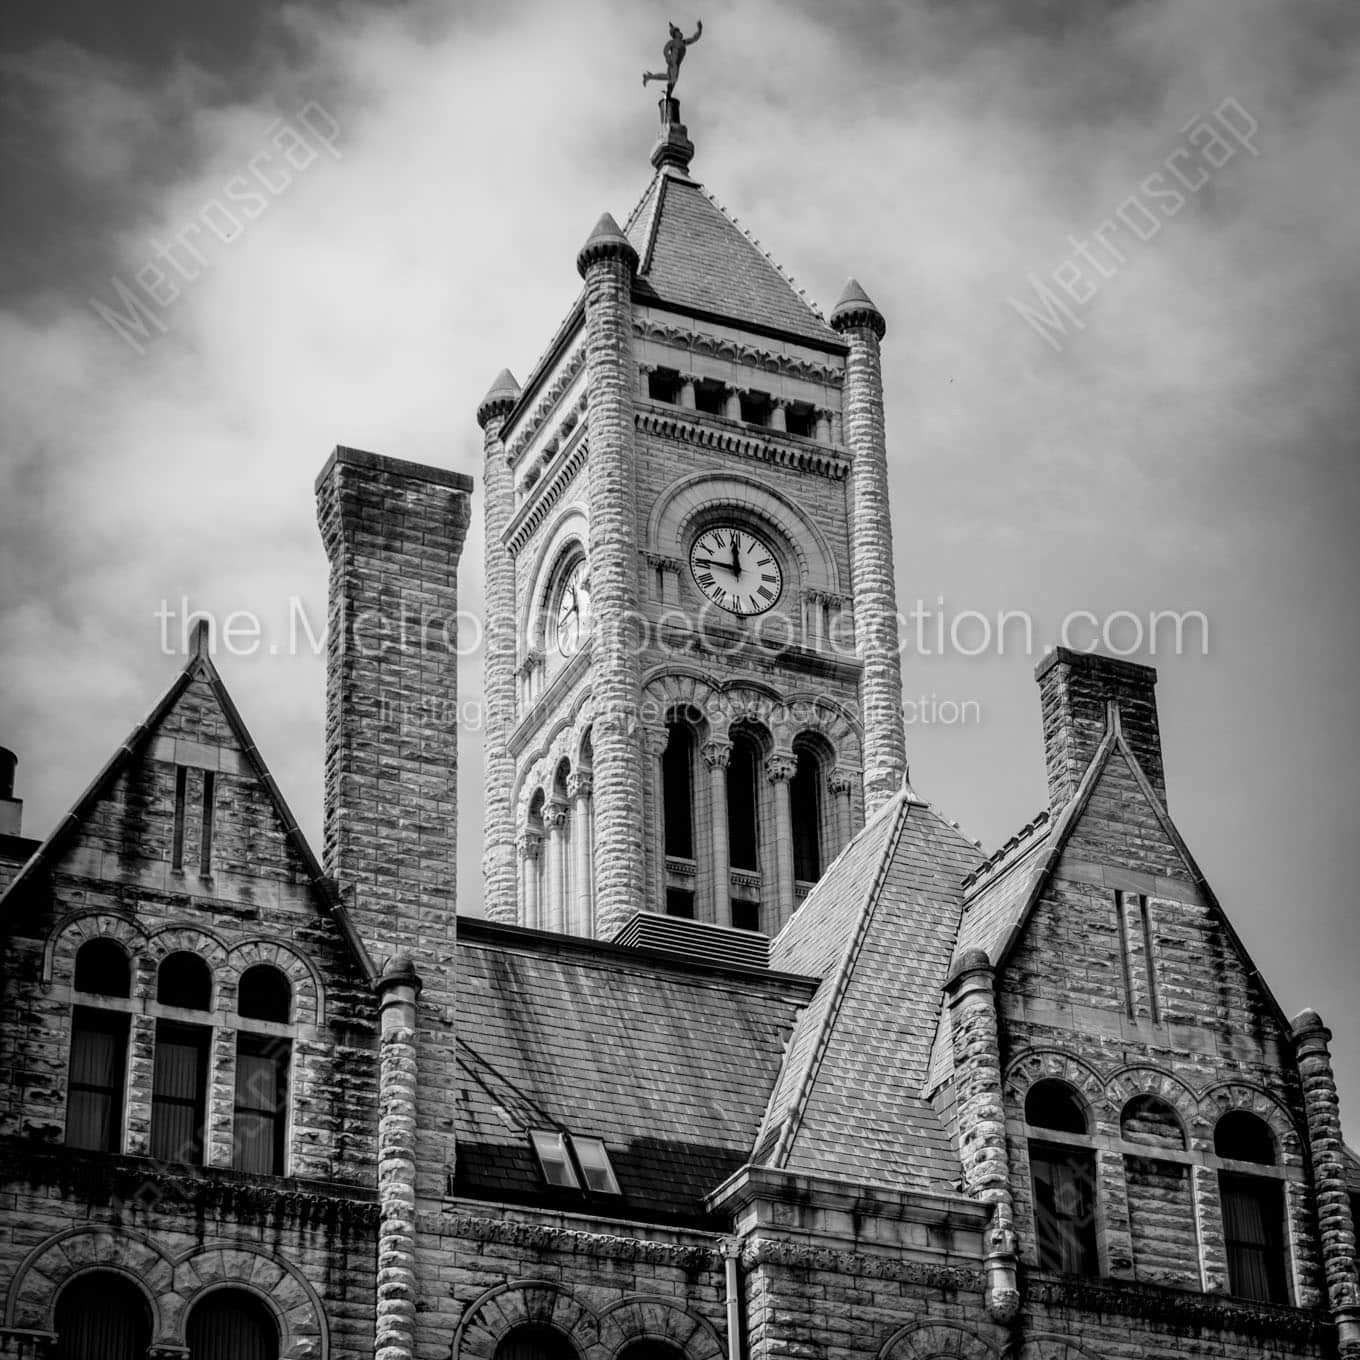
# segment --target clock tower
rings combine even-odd
[[[693,149],[674,97],[663,98],[652,180],[623,226],[604,213],[576,257],[584,288],[522,387],[503,371],[477,410],[485,441],[487,643],[484,895],[487,916],[532,927],[611,938],[639,911],[670,913],[727,928],[777,933],[849,838],[904,781],[906,765],[879,350],[885,319],[854,280],[825,319],[690,172]]]

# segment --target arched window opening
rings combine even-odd
[[[1230,1111],[1220,1118],[1215,1128],[1215,1153],[1222,1158],[1273,1166],[1277,1159],[1273,1134],[1264,1120],[1247,1111]]]
[[[179,951],[169,955],[161,964],[158,973],[157,1000],[160,1004],[179,1008],[205,1011],[210,1009],[212,993],[212,973],[207,963],[197,955],[186,951]]]
[[[258,1297],[243,1290],[224,1289],[212,1292],[193,1308],[188,1317],[187,1334],[190,1360],[278,1360],[280,1346],[279,1329],[272,1313]]]
[[[151,1341],[151,1313],[146,1298],[138,1288],[123,1276],[110,1272],[93,1272],[79,1276],[61,1291],[55,1307],[55,1325],[58,1336],[56,1351],[57,1360],[145,1360]]]
[[[815,752],[805,745],[795,746],[796,768],[790,784],[790,797],[795,879],[804,882],[814,882],[820,877],[822,869],[821,847],[823,816],[822,765]]]
[[[1248,1173],[1221,1171],[1219,1181],[1230,1292],[1239,1298],[1284,1305],[1290,1303],[1283,1184],[1277,1179]],[[1215,1128],[1215,1151],[1219,1158],[1273,1167],[1278,1160],[1275,1138],[1268,1124],[1251,1112],[1238,1110],[1223,1114]]]
[[[671,1343],[647,1338],[632,1341],[620,1351],[617,1360],[685,1360],[685,1352]]]
[[[753,734],[736,728],[732,734],[732,750],[727,772],[727,793],[729,836],[729,854],[731,867],[738,870],[759,871],[759,789],[758,778],[761,756],[759,747]]]
[[[1073,1087],[1064,1081],[1049,1078],[1038,1081],[1029,1090],[1025,1104],[1025,1118],[1031,1126],[1066,1133],[1082,1135],[1089,1133],[1088,1122],[1085,1105]]]
[[[663,808],[665,853],[669,857],[693,859],[695,855],[694,834],[694,733],[686,722],[672,721],[667,724],[668,742],[662,757]]]
[[[1174,1108],[1165,1100],[1150,1094],[1133,1097],[1124,1107],[1121,1118],[1121,1134],[1126,1142],[1142,1144],[1150,1148],[1184,1150],[1186,1146],[1185,1135]]]
[[[237,1040],[236,1077],[233,1136],[233,1164],[237,1169],[260,1174],[281,1175],[286,1172],[287,1079],[291,1049],[289,1041],[272,1036],[240,1033]]]
[[[1029,1151],[1036,1223],[1036,1239],[1041,1269],[1067,1274],[1089,1276],[1099,1274],[1095,1224],[1095,1156],[1090,1150],[1031,1142]]]
[[[77,952],[74,974],[75,990],[91,994],[110,997],[129,998],[131,991],[131,971],[128,955],[118,942],[109,938],[97,938],[86,941]]]
[[[498,1343],[493,1360],[578,1360],[577,1353],[570,1341],[557,1329],[541,1324],[525,1324],[513,1329]]]
[[[290,1018],[292,993],[288,978],[279,968],[267,964],[258,964],[247,968],[241,977],[238,992],[238,1014],[243,1018],[282,1023],[287,1023]]]

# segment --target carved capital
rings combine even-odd
[[[547,801],[542,814],[545,827],[550,833],[558,831],[565,826],[569,811],[569,804],[564,800],[556,798]]]
[[[569,774],[566,783],[569,798],[574,801],[591,797],[593,793],[593,772],[586,770],[577,770]]]
[[[852,793],[860,778],[859,772],[843,767],[834,767],[827,778],[827,786],[832,793],[839,795],[847,795]]]
[[[545,664],[546,656],[542,650],[532,649],[527,654],[519,669],[519,673],[527,676],[532,674],[535,669]]]
[[[659,757],[664,753],[669,741],[669,733],[665,727],[646,726],[643,730],[643,744],[648,754],[654,757]]]
[[[714,738],[707,741],[701,746],[700,753],[708,769],[712,770],[728,768],[733,748],[732,741]]]
[[[775,784],[791,780],[797,771],[797,759],[792,753],[775,753],[765,759],[765,769],[768,779]]]
[[[517,850],[520,858],[526,861],[537,861],[541,854],[543,842],[543,836],[536,832],[527,832],[521,834],[517,839]]]

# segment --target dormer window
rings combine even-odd
[[[529,1130],[530,1138],[546,1183],[554,1189],[577,1190],[584,1188],[591,1194],[617,1196],[622,1194],[603,1140],[595,1137],[573,1135],[551,1130]]]

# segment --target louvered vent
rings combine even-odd
[[[640,911],[627,921],[615,937],[614,943],[632,947],[658,950],[694,961],[724,967],[769,969],[769,938],[761,933],[704,923],[681,917]]]

